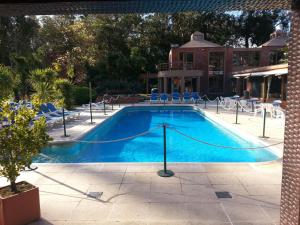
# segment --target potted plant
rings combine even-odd
[[[33,185],[24,181],[20,182],[17,182],[17,178],[20,174],[20,172],[30,165],[34,156],[36,156],[47,143],[50,139],[46,132],[46,122],[44,118],[34,120],[36,113],[31,109],[25,107],[21,107],[16,110],[11,108],[11,107],[8,103],[4,103],[1,105],[0,118],[1,123],[0,128],[0,176],[6,177],[11,185],[0,188],[0,225],[18,225],[27,224],[40,218],[39,189]]]

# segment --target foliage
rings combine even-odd
[[[242,12],[240,16],[237,18],[237,22],[235,30],[236,36],[238,38],[243,38],[243,43],[245,47],[249,47],[254,45],[259,46],[270,39],[270,34],[274,31],[276,26],[280,26],[285,31],[288,27],[289,16],[287,12],[280,10],[276,10],[274,11],[248,11]]]
[[[10,68],[0,65],[0,102],[7,99],[9,96],[13,94],[13,90],[16,84],[17,83],[13,73]]]
[[[127,92],[126,88],[118,88],[118,86],[134,86],[141,73],[152,72],[157,72],[157,65],[167,61],[171,44],[182,44],[189,41],[191,34],[195,31],[203,32],[206,40],[225,46],[251,47],[260,45],[269,39],[269,34],[279,27],[284,30],[289,30],[289,12],[282,10],[274,10],[272,11],[249,11],[229,13],[213,12],[191,12],[169,13],[135,14],[111,15],[76,15],[25,17],[0,17],[0,63],[10,67],[19,75],[20,83],[18,88],[17,98],[27,98],[36,88],[32,86],[30,71],[40,68],[52,68],[57,74],[58,78],[68,79],[72,84],[84,86],[91,82],[101,93],[112,87],[116,90]]]
[[[16,180],[22,170],[24,170],[26,166],[30,165],[33,157],[40,153],[41,149],[45,146],[50,139],[46,132],[46,123],[44,118],[33,120],[35,116],[35,112],[32,110],[25,107],[22,107],[15,111],[11,109],[8,103],[3,103],[1,112],[0,113],[0,121],[5,121],[9,125],[3,126],[0,130],[0,174],[10,180],[12,192],[17,192]]]
[[[71,82],[69,80],[65,79],[59,79],[55,81],[55,87],[57,91],[57,99],[59,100],[59,104],[67,109],[71,109],[73,105],[73,86]]]
[[[41,103],[52,102],[55,98],[55,93],[56,95],[55,88],[55,79],[57,75],[55,71],[49,68],[45,69],[38,69],[31,71],[31,75],[30,78],[32,86],[35,92],[34,95],[34,101],[41,101]]]
[[[74,104],[76,105],[80,105],[89,103],[90,99],[89,94],[89,87],[81,86],[73,86],[73,94]],[[95,90],[93,90],[92,93],[92,99],[95,100],[97,96]]]

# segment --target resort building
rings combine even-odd
[[[168,63],[163,63],[158,66],[158,73],[156,78],[152,73],[151,76],[143,75],[148,84],[150,79],[157,79],[157,86],[160,92],[170,93],[174,91],[184,92],[185,91],[196,91],[205,94],[217,96],[221,95],[223,96],[236,94],[243,95],[245,90],[249,92],[249,95],[257,97],[266,98],[271,96],[285,98],[285,89],[281,84],[286,84],[286,76],[282,77],[288,73],[282,73],[283,69],[286,71],[287,65],[277,67],[273,65],[282,64],[286,57],[284,50],[286,46],[288,38],[288,34],[282,31],[276,31],[270,35],[270,40],[266,43],[258,47],[252,48],[241,48],[225,47],[205,40],[203,32],[194,32],[191,36],[191,40],[183,45],[179,46],[173,45],[169,53],[169,58]],[[270,87],[270,91],[267,95],[267,88],[262,88],[266,85]],[[266,78],[273,74],[275,79]],[[276,70],[274,74],[268,70]],[[256,73],[250,76],[254,71],[260,74]]]

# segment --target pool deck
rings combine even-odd
[[[25,180],[40,187],[40,196],[42,215],[42,220],[31,224],[86,225],[113,225],[117,224],[136,225],[197,225],[279,225],[279,217],[282,166],[280,160],[274,162],[262,163],[170,163],[167,167],[175,172],[175,176],[170,178],[162,178],[157,175],[157,171],[163,168],[161,163],[108,163],[78,164],[37,164],[38,169],[34,171],[23,171],[18,181]],[[61,127],[51,130],[50,134],[58,141],[76,139],[106,118],[102,112],[94,113],[95,124],[89,124],[89,113],[84,111],[80,120],[69,122],[67,131],[71,136],[67,138],[62,138],[63,131]],[[240,125],[232,125],[254,136],[260,136],[260,125],[261,117],[251,117],[244,115],[239,117]],[[267,126],[266,134],[271,137],[265,140],[266,143],[276,143],[283,140],[283,123],[273,119]],[[235,114],[226,112],[216,115],[214,106],[210,106],[205,111],[230,124],[235,122]],[[215,192],[224,191],[231,193],[232,198],[217,198]],[[0,178],[0,186],[5,185],[7,180]],[[93,196],[103,192],[97,199]],[[117,111],[110,112],[108,116]]]

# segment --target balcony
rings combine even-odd
[[[198,63],[188,63],[178,62],[175,62],[171,63],[162,63],[158,65],[158,77],[178,77],[182,76],[187,77],[197,77],[202,76],[203,72],[201,68],[202,68],[202,65]]]

